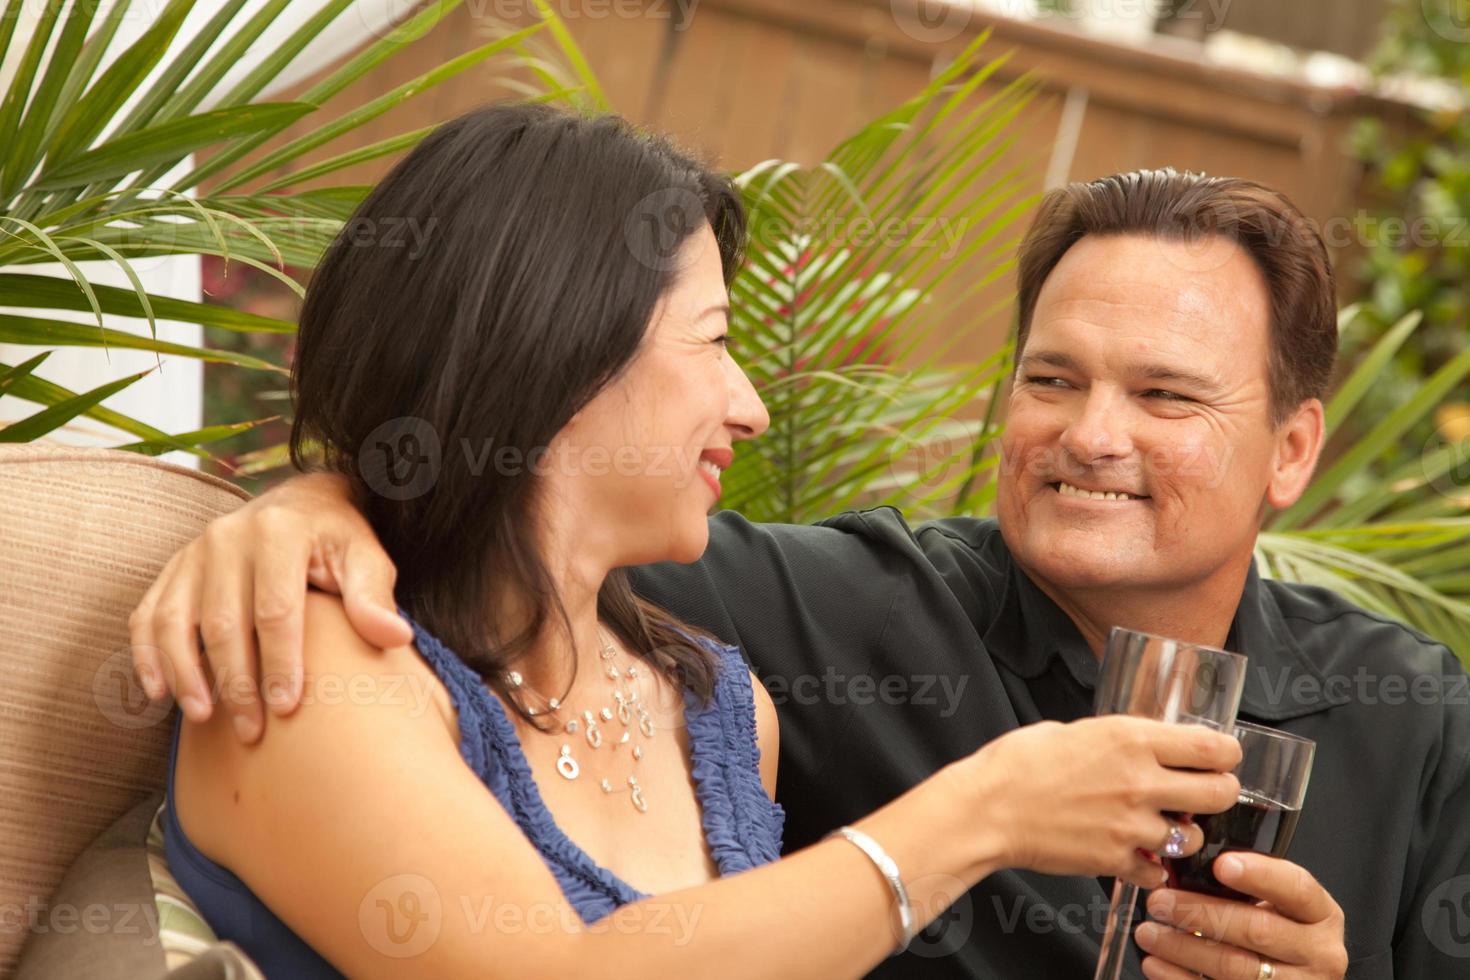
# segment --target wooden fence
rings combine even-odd
[[[1061,182],[1162,165],[1249,177],[1282,190],[1316,221],[1347,220],[1361,207],[1360,173],[1344,144],[1357,117],[1376,115],[1395,127],[1412,125],[1408,107],[1345,89],[1331,89],[1207,65],[1195,41],[1159,35],[1140,48],[1099,40],[1062,26],[988,16],[963,6],[897,0],[553,0],[598,75],[613,107],[628,117],[671,134],[712,163],[733,171],[773,157],[814,164],[847,134],[917,91],[940,63],[984,30],[991,30],[990,50],[1011,58],[990,84],[992,89],[1024,72],[1037,78],[1041,95],[1026,114],[1003,166],[1020,168],[1028,193]],[[354,106],[483,41],[495,23],[530,23],[531,0],[468,0],[431,34],[337,97]],[[511,94],[497,68],[474,69],[353,133],[354,145],[366,144]],[[973,359],[993,350],[1009,328],[1011,280],[1007,277],[944,313],[944,333],[955,341],[952,357]],[[381,175],[392,162],[380,159],[334,175],[334,182],[367,183]],[[351,148],[338,140],[302,163]],[[1350,236],[1338,262],[1353,260]]]

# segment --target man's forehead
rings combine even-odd
[[[1263,276],[1247,252],[1232,242],[1229,251],[1213,251],[1213,262],[1203,263],[1188,244],[1141,236],[1086,237],[1067,252],[1043,284],[1033,313],[1028,342],[1048,340],[1039,346],[1056,347],[1079,343],[1125,345],[1143,354],[1152,349],[1174,355],[1169,359],[1216,356],[1234,358],[1264,353],[1269,340],[1270,298]]]
[[[1155,308],[1198,317],[1216,317],[1224,313],[1251,313],[1268,318],[1270,295],[1260,269],[1244,248],[1230,241],[1201,250],[1186,242],[1141,235],[1087,236],[1068,249],[1046,279],[1038,297],[1038,306],[1049,302],[1090,303],[1127,308]]]

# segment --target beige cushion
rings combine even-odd
[[[162,829],[163,793],[156,790],[111,825],[74,861],[51,897],[40,929],[33,926],[14,980],[208,980],[264,980],[259,970],[236,944],[219,941],[190,898],[173,877],[167,865]]]
[[[11,975],[27,935],[30,909],[44,910],[65,870],[92,840],[145,797],[163,786],[173,710],[170,704],[149,706],[132,675],[126,617],[169,557],[213,519],[239,506],[249,495],[224,481],[132,453],[95,449],[0,445],[0,669],[6,681],[0,685],[0,976]]]
[[[44,980],[50,978],[135,977],[144,980],[161,977],[165,971],[165,956],[159,944],[158,921],[143,840],[161,793],[153,793],[104,831],[76,860],[28,926],[29,937],[15,980]]]

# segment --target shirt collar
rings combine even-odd
[[[1282,721],[1322,711],[1348,700],[1346,693],[1334,690],[1303,650],[1282,615],[1273,595],[1262,583],[1253,562],[1224,648],[1247,655],[1249,662],[1239,715],[1262,722]],[[1000,611],[981,637],[991,655],[1022,677],[1033,678],[1045,672],[1054,657],[1059,657],[1076,682],[1088,691],[1094,691],[1100,675],[1100,664],[1073,621],[1024,572],[1012,558]]]

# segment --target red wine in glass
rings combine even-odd
[[[1242,792],[1236,805],[1222,813],[1196,815],[1193,820],[1203,832],[1204,844],[1200,851],[1186,858],[1162,858],[1168,877],[1168,887],[1237,901],[1254,902],[1254,898],[1221,884],[1213,873],[1213,863],[1221,854],[1231,851],[1252,851],[1276,857],[1285,857],[1301,816],[1301,808],[1288,807],[1259,795]]]
[[[1254,898],[1221,884],[1212,873],[1215,860],[1228,851],[1251,851],[1284,859],[1300,819],[1315,751],[1315,741],[1286,732],[1237,720],[1233,731],[1242,748],[1242,759],[1235,772],[1242,787],[1236,805],[1222,813],[1197,815],[1193,821],[1203,830],[1203,849],[1188,858],[1163,858],[1170,887],[1253,904]]]

